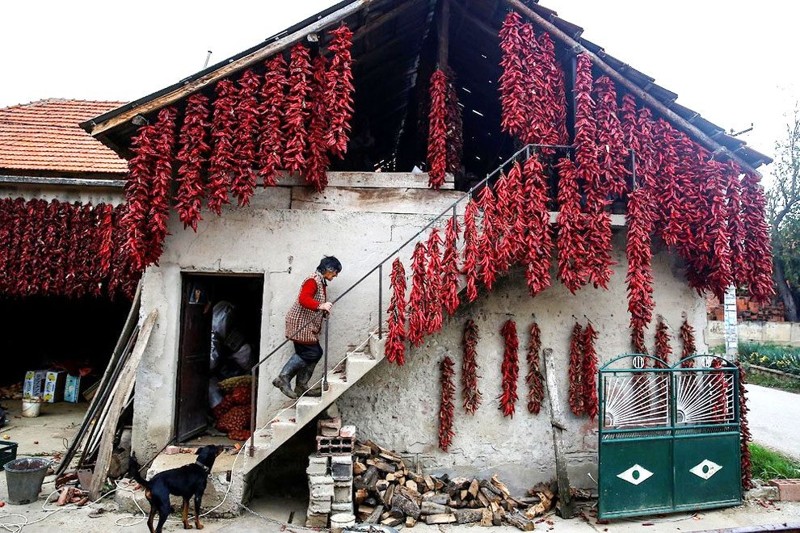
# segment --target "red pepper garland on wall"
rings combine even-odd
[[[744,256],[743,264],[748,266],[745,277],[751,297],[757,302],[763,303],[768,301],[774,294],[774,287],[772,279],[772,254],[769,227],[766,222],[765,209],[766,202],[763,188],[760,184],[760,178],[757,174],[747,172],[742,181],[742,215],[743,224],[746,230]]]
[[[442,259],[441,298],[444,308],[450,316],[454,315],[460,303],[459,296],[459,288],[460,275],[458,261],[458,243],[459,225],[457,216],[453,216],[448,220],[445,232],[445,246]]]
[[[259,127],[259,104],[256,96],[260,87],[259,76],[251,69],[247,69],[238,81],[239,87],[237,95],[236,112],[237,125],[234,140],[234,157],[237,162],[235,166],[231,184],[231,192],[237,199],[239,206],[249,205],[249,200],[255,189],[257,178],[254,168],[256,157],[256,146]]]
[[[515,410],[515,406],[517,399],[517,381],[519,372],[518,351],[518,343],[516,325],[513,320],[507,320],[500,331],[504,339],[505,347],[503,361],[501,366],[502,378],[502,393],[500,399],[500,407],[505,417],[513,417]]]
[[[442,284],[441,282],[443,273],[440,250],[441,242],[438,229],[434,228],[429,235],[426,248],[427,250],[427,270],[425,282],[425,291],[426,323],[425,333],[429,335],[436,333],[441,329],[443,323],[442,296]]]
[[[429,125],[427,154],[429,181],[430,188],[438,189],[444,184],[447,165],[447,105],[446,101],[448,92],[446,74],[440,69],[436,69],[431,77],[429,90],[430,96]]]
[[[582,369],[582,391],[583,411],[592,421],[596,417],[599,409],[598,404],[597,378],[598,366],[598,358],[595,347],[595,343],[598,335],[590,321],[583,331],[582,346],[583,350]]]
[[[487,289],[491,291],[497,276],[497,266],[498,266],[496,245],[499,234],[496,218],[496,205],[495,196],[490,186],[486,185],[479,194],[479,206],[483,214],[481,233],[478,244],[478,265],[482,280]]]
[[[426,268],[426,248],[424,243],[418,242],[415,247],[412,257],[412,271],[413,273],[412,284],[408,305],[409,309],[409,324],[407,338],[413,346],[419,346],[427,330],[427,303],[426,299],[427,293]]]
[[[691,368],[695,366],[695,362],[694,359],[687,359],[696,354],[696,349],[694,332],[694,328],[689,323],[687,319],[685,319],[680,329],[680,335],[682,342],[681,367],[686,368]]]
[[[201,206],[205,191],[202,172],[203,167],[208,157],[210,147],[207,141],[207,135],[209,112],[208,99],[205,95],[198,93],[187,98],[187,105],[179,135],[179,150],[176,158],[180,164],[177,171],[176,209],[184,228],[189,227],[196,231],[198,222],[201,218]]]
[[[502,57],[500,64],[502,69],[499,81],[499,87],[502,113],[501,120],[501,126],[502,130],[513,136],[522,139],[528,127],[530,112],[528,107],[529,97],[527,89],[528,82],[523,63],[524,52],[525,48],[520,32],[522,24],[520,15],[512,11],[507,14],[499,34]]]
[[[259,114],[262,119],[258,141],[258,150],[257,155],[259,171],[264,187],[277,185],[276,171],[284,166],[282,157],[285,145],[285,139],[283,133],[283,108],[286,96],[287,80],[287,64],[281,53],[266,62],[266,72],[260,94]]]
[[[568,374],[569,376],[569,388],[568,399],[571,410],[576,416],[580,416],[584,414],[584,410],[583,367],[583,331],[581,326],[576,322],[573,328],[570,343],[570,354]]]
[[[548,188],[543,166],[537,155],[533,154],[525,163],[523,167],[524,185],[524,193],[526,200],[526,214],[527,230],[525,234],[525,273],[527,285],[531,296],[535,296],[551,285],[550,272],[553,243],[553,237],[549,211],[546,205],[549,199]]]
[[[217,215],[221,214],[222,205],[228,203],[228,193],[231,177],[235,163],[233,156],[234,133],[236,122],[235,112],[236,98],[235,86],[231,80],[220,80],[215,87],[216,95],[211,126],[212,148],[209,163],[207,190],[208,194],[208,208]]]
[[[149,199],[155,163],[156,153],[154,147],[156,133],[155,124],[146,124],[139,129],[138,133],[132,140],[133,157],[129,160],[125,191],[128,207],[125,213],[123,224],[127,233],[125,245],[128,255],[136,268],[140,269],[145,266],[145,237],[147,218],[150,207]]]
[[[439,417],[439,448],[446,452],[452,442],[454,435],[453,427],[454,417],[454,402],[455,396],[454,373],[454,362],[449,356],[445,356],[440,364],[441,399]]]
[[[283,155],[283,161],[287,169],[296,172],[301,172],[305,166],[304,155],[306,151],[307,139],[306,125],[310,111],[307,107],[306,101],[310,90],[310,80],[312,76],[309,49],[301,43],[292,47],[289,66],[288,89],[284,111],[284,119],[283,126],[286,139],[285,151]]]
[[[326,169],[329,163],[325,137],[329,130],[330,117],[326,108],[326,98],[325,94],[327,70],[325,56],[317,56],[313,61],[313,75],[310,95],[312,108],[310,121],[308,142],[304,173],[306,181],[314,186],[317,191],[322,191],[327,185]]]
[[[544,394],[543,378],[540,369],[541,332],[537,323],[533,322],[531,326],[527,355],[528,371],[526,378],[528,389],[527,407],[529,412],[536,415],[540,412]]]
[[[345,155],[349,138],[350,122],[353,112],[353,95],[354,89],[352,71],[352,59],[350,50],[352,46],[352,32],[347,26],[343,25],[330,32],[333,37],[328,49],[331,54],[331,64],[327,74],[324,106],[330,118],[328,129],[325,139],[327,147],[334,156],[341,158]]]
[[[628,153],[625,143],[621,122],[617,114],[617,94],[615,85],[606,75],[595,80],[593,88],[595,100],[596,141],[598,150],[598,163],[601,176],[600,180],[606,193],[611,196],[621,198],[627,193],[626,177],[629,173],[625,165]]]
[[[463,335],[462,389],[463,407],[468,414],[475,414],[482,401],[482,395],[478,387],[477,343],[479,339],[478,326],[472,319],[467,319]]]
[[[163,243],[167,233],[167,226],[169,215],[172,174],[173,151],[175,146],[175,138],[177,110],[172,106],[159,111],[156,126],[154,149],[156,155],[155,159],[154,172],[150,194],[149,203],[150,207],[147,232],[145,236],[146,242],[145,246],[146,252],[144,256],[145,262],[142,266],[157,263],[163,251]]]
[[[463,123],[461,106],[459,105],[457,91],[455,85],[455,76],[452,70],[448,69],[446,73],[448,83],[447,84],[446,109],[447,110],[445,123],[447,127],[446,143],[447,161],[446,167],[448,172],[455,173],[462,171],[463,147]]]
[[[740,442],[741,464],[741,482],[743,490],[748,490],[753,488],[751,455],[750,453],[749,444],[752,439],[751,434],[749,429],[748,416],[746,381],[746,374],[743,367],[738,360],[735,364],[737,368],[739,379],[738,383],[739,399],[740,431],[741,438]]]
[[[558,231],[556,245],[558,252],[558,277],[573,295],[587,280],[587,274],[584,263],[587,252],[584,236],[584,226],[580,204],[581,200],[576,171],[574,163],[569,158],[562,158],[556,165],[559,175],[558,201],[560,208],[557,218]]]
[[[396,258],[393,263],[390,279],[390,283],[392,290],[392,295],[388,312],[387,337],[385,348],[385,355],[388,361],[402,366],[405,361],[405,343],[406,303],[405,299],[406,285],[405,271],[400,259]]]
[[[476,219],[478,212],[478,204],[471,198],[467,203],[464,216],[464,258],[462,268],[462,272],[465,276],[466,280],[466,294],[469,302],[473,302],[477,297],[477,284],[479,277],[479,262],[480,258],[479,243],[479,237],[477,229]]]
[[[657,322],[655,337],[655,353],[654,368],[667,368],[669,365],[669,358],[672,353],[672,349],[670,345],[669,335],[667,326],[663,319],[663,317],[659,316]]]

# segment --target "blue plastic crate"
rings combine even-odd
[[[6,441],[2,441],[0,444],[0,471],[4,471],[4,466],[6,463],[16,459],[17,451],[18,444],[13,442]]]

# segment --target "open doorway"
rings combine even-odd
[[[261,330],[262,300],[264,279],[262,275],[217,275],[184,273],[182,277],[181,321],[175,424],[177,440],[180,444],[202,436],[202,441],[221,443],[230,439],[243,441],[249,423],[249,383],[250,369],[258,361]],[[246,427],[235,428],[236,420],[247,420]]]

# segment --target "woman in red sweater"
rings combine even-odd
[[[308,384],[317,363],[322,357],[323,350],[319,342],[319,336],[324,318],[331,310],[333,304],[327,300],[327,283],[335,278],[343,268],[340,261],[332,256],[326,256],[321,261],[315,272],[304,281],[297,299],[286,315],[285,332],[286,337],[293,341],[295,352],[272,383],[287,397],[294,399],[308,391]],[[319,396],[321,391],[316,389],[307,393],[311,396]],[[291,388],[291,379],[296,377],[295,388]]]

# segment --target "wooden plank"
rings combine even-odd
[[[322,192],[317,192],[312,189],[296,187],[292,189],[292,209],[305,210],[322,210],[356,212],[365,212],[438,215],[449,208],[457,200],[463,197],[464,193],[457,191],[441,191],[414,189],[361,189],[343,188],[327,189]],[[462,215],[466,204],[466,199],[457,205],[457,213]]]
[[[566,427],[561,409],[560,395],[556,377],[552,349],[546,347],[543,351],[544,361],[544,369],[546,384],[546,395],[549,399],[551,425],[553,433],[553,441],[556,464],[556,473],[559,495],[557,508],[561,517],[567,519],[574,515],[574,504],[570,492],[570,485],[564,452],[563,432],[562,428]]]
[[[328,182],[328,187],[371,188],[397,188],[428,189],[429,178],[427,173],[397,172],[327,172]],[[277,176],[278,187],[287,186],[309,186],[303,177],[295,173],[280,171]],[[440,190],[454,190],[454,179],[452,173],[447,173],[445,177],[445,183]]]
[[[113,396],[108,416],[109,426],[101,438],[98,456],[92,479],[90,490],[90,496],[91,500],[97,500],[106,479],[113,449],[114,438],[116,433],[115,428],[124,407],[133,391],[136,373],[158,316],[158,312],[155,308],[149,314],[142,325],[139,337],[131,355],[121,373],[118,381],[119,387]]]
[[[131,109],[122,112],[98,124],[93,124],[90,132],[91,136],[97,136],[129,120],[139,114],[147,114],[179,101],[204,87],[250,66],[260,62],[305,38],[307,35],[318,32],[339,22],[370,4],[372,0],[355,0],[354,2],[301,29],[283,37],[245,56],[224,65],[219,68],[181,86],[164,95],[155,98]]]
[[[126,180],[122,179],[118,180],[106,179],[87,179],[64,177],[46,177],[24,176],[14,176],[0,175],[0,184],[27,185],[38,185],[68,187],[117,189],[121,190],[125,187]]]

